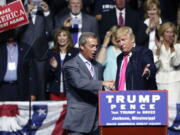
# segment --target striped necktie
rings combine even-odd
[[[124,26],[124,20],[122,14],[122,12],[120,12],[119,17],[119,26]]]

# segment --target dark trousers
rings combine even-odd
[[[16,83],[0,83],[0,101],[17,101],[21,100],[20,96],[20,92],[18,90],[18,84]]]

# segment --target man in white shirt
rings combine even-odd
[[[139,46],[139,44],[141,45],[145,42],[144,40],[146,39],[145,32],[146,27],[141,20],[140,17],[139,13],[131,8],[127,3],[126,0],[114,0],[116,5],[116,7],[112,10],[107,12],[102,15],[102,18],[99,24],[100,32],[100,37],[101,41],[103,41],[105,34],[111,27],[115,25],[122,26],[128,26],[132,28],[136,36],[136,41]]]
[[[108,88],[110,89],[114,89],[114,81],[103,81],[102,78],[103,69],[102,65],[97,62],[94,60],[97,49],[98,43],[97,35],[96,37],[94,33],[88,32],[84,32],[79,39],[80,51],[79,55],[68,61],[64,64],[64,69],[65,85],[66,93],[68,101],[67,106],[67,112],[64,123],[63,128],[67,129],[69,133],[67,134],[70,135],[99,135],[98,122],[98,97],[97,92],[102,89],[103,86]]]
[[[96,34],[98,37],[98,29],[97,22],[95,18],[83,12],[82,11],[82,7],[83,5],[82,0],[69,0],[68,7],[70,9],[70,13],[64,15],[56,16],[55,21],[55,28],[63,27],[70,27],[70,31],[72,35],[75,47],[77,47],[78,49],[79,46],[77,42],[82,32],[92,32]]]

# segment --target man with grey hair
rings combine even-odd
[[[106,87],[110,89],[114,89],[114,82],[112,81],[102,81],[102,76],[103,70],[102,65],[95,61],[94,59],[97,49],[98,44],[98,40],[96,35],[90,32],[86,32],[81,35],[79,42],[80,48],[80,52],[77,56],[65,63],[64,68],[65,87],[68,101],[67,106],[67,112],[63,128],[67,129],[70,135],[83,135],[87,134],[92,135],[97,135],[99,134],[97,117],[98,111],[97,113],[98,107],[98,96],[97,94],[98,90],[102,90],[102,87]]]
[[[79,38],[83,31],[84,32],[92,32],[96,34],[98,37],[98,25],[96,20],[95,17],[89,15],[84,12],[82,12],[82,9],[83,5],[82,0],[69,0],[68,3],[68,7],[70,11],[70,13],[57,15],[55,18],[55,28],[58,28],[63,26],[65,27],[69,27],[72,35],[75,46],[75,47],[79,47],[78,42],[77,42]]]

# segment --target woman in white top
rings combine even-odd
[[[171,108],[174,107],[175,107],[176,103],[179,102],[180,102],[180,44],[177,44],[176,42],[177,34],[176,27],[173,23],[169,22],[166,22],[160,26],[159,32],[160,40],[161,41],[157,42],[157,48],[154,55],[154,58],[158,71],[156,75],[156,80],[158,88],[158,89],[163,90],[165,89],[168,90],[169,112],[169,126],[171,126],[176,114],[176,113],[172,111],[176,110]]]
[[[160,4],[158,0],[146,0],[145,4],[144,5],[145,15],[145,19],[144,23],[147,25],[146,34],[148,35],[149,39],[148,44],[148,48],[152,50],[153,52],[156,48],[156,46],[155,41],[157,37],[157,30],[159,27],[159,26],[162,22],[162,20],[160,16],[161,11],[160,8]]]

